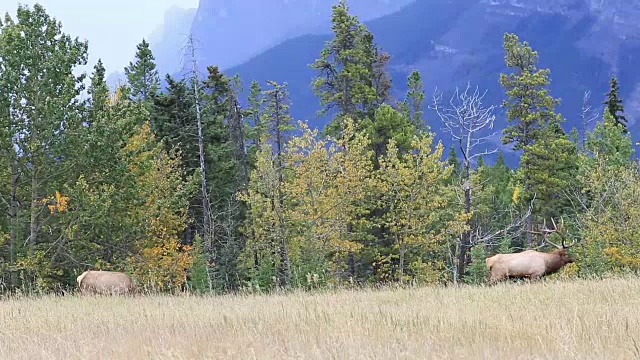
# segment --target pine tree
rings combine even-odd
[[[530,177],[533,175],[531,171],[532,161],[536,161],[535,155],[528,153],[533,145],[543,136],[557,136],[557,131],[546,131],[544,135],[540,133],[553,122],[558,124],[562,121],[560,115],[555,113],[554,107],[559,104],[559,100],[552,97],[547,87],[550,82],[548,69],[536,69],[536,63],[539,55],[525,42],[520,43],[518,37],[514,34],[505,33],[504,38],[505,61],[507,66],[515,71],[510,74],[500,74],[500,84],[505,88],[508,99],[503,101],[502,106],[507,109],[507,121],[514,124],[507,126],[503,131],[502,144],[513,144],[513,150],[524,150],[520,164],[523,175],[524,193],[526,201],[534,200],[534,193]],[[533,219],[530,215],[527,220],[527,242],[532,245]]]
[[[318,71],[319,75],[313,80],[313,90],[320,100],[322,106],[321,115],[327,114],[331,110],[338,111],[328,124],[325,130],[328,135],[337,135],[341,132],[343,118],[347,116],[353,119],[358,124],[367,117],[371,119],[376,108],[387,96],[389,84],[385,75],[384,67],[387,57],[380,54],[373,41],[373,36],[359,21],[356,16],[349,14],[349,9],[345,0],[340,0],[339,4],[332,6],[332,31],[335,37],[327,43],[320,56],[310,67]]]
[[[104,113],[108,101],[109,91],[105,78],[105,73],[106,71],[100,58],[94,67],[94,71],[88,91],[88,93],[91,97],[91,105],[89,109],[89,114],[91,121],[95,121],[98,115]]]
[[[626,116],[622,114],[624,110],[622,99],[620,99],[618,94],[619,90],[619,87],[616,76],[613,76],[610,81],[610,90],[606,94],[607,100],[602,103],[606,105],[606,110],[609,114],[615,125],[622,128],[623,133],[627,133],[627,121]]]
[[[190,89],[185,80],[177,80],[169,75],[166,76],[167,88],[166,93],[161,93],[153,99],[151,110],[151,119],[152,129],[159,139],[165,141],[168,148],[177,147],[181,149],[184,162],[188,169],[193,170],[199,167],[197,140],[194,135],[197,133],[193,97]]]
[[[413,122],[415,127],[418,129],[428,129],[428,127],[424,124],[422,107],[425,99],[424,90],[424,85],[419,71],[413,70],[407,78],[407,86],[408,90],[404,100],[400,105],[401,108]]]
[[[265,125],[262,121],[262,116],[264,101],[262,90],[258,82],[254,80],[251,84],[250,91],[247,102],[247,107],[244,111],[244,116],[249,119],[250,122],[246,124],[246,132],[249,143],[247,145],[247,151],[250,165],[253,167],[255,164],[255,159],[257,151],[260,151],[262,144],[261,142],[266,133],[266,129]]]
[[[203,141],[206,157],[206,180],[210,206],[210,236],[205,241],[205,250],[209,257],[209,261],[216,264],[213,274],[214,288],[227,290],[238,289],[240,276],[238,272],[237,261],[238,254],[244,245],[243,235],[239,233],[242,222],[242,205],[234,196],[242,187],[242,165],[237,161],[238,139],[232,128],[237,128],[238,114],[237,92],[234,88],[234,79],[223,74],[217,66],[207,66],[208,74],[200,89],[203,93],[202,125]]]
[[[284,200],[282,192],[282,187],[284,180],[284,156],[285,148],[289,133],[293,128],[291,116],[289,112],[290,105],[288,92],[286,83],[280,84],[274,81],[267,81],[271,88],[264,91],[265,107],[263,115],[263,121],[267,127],[271,145],[275,147],[274,151],[275,161],[274,165],[277,176],[276,198],[272,200],[278,203],[278,205],[273,204],[274,211],[284,208]],[[288,287],[291,277],[291,264],[286,243],[286,230],[282,228],[282,224],[276,225],[278,237],[280,265],[277,270],[279,283],[280,287]]]
[[[528,167],[522,169],[523,176],[529,180],[530,192],[536,195],[536,202],[534,206],[534,214],[549,223],[551,219],[557,219],[569,213],[571,204],[566,196],[565,191],[572,189],[577,185],[575,181],[578,168],[577,145],[570,140],[558,122],[554,121],[552,123],[544,127],[540,133],[540,137],[534,144],[526,146],[522,161],[527,163]]]
[[[149,103],[155,95],[156,96],[159,90],[160,82],[158,72],[156,69],[155,58],[149,46],[150,44],[144,39],[137,45],[137,49],[135,57],[135,62],[130,62],[124,71],[131,89],[131,95],[133,99]]]

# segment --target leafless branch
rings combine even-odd
[[[592,110],[592,106],[588,103],[591,95],[591,91],[585,91],[583,97],[583,102],[581,114],[581,126],[580,133],[581,141],[583,145],[586,140],[586,133],[588,129],[590,123],[594,121],[598,118],[598,114],[596,111]]]
[[[495,231],[487,232],[483,232],[481,228],[477,227],[474,232],[474,239],[473,244],[478,244],[482,243],[489,246],[497,245],[490,242],[495,238],[505,236],[511,234],[512,237],[517,237],[525,231],[527,218],[531,215],[535,199],[535,195],[524,214],[514,219],[512,215],[512,221],[504,228]]]
[[[493,129],[495,120],[494,105],[486,107],[482,104],[487,91],[481,93],[477,87],[471,92],[471,86],[469,82],[463,92],[458,88],[454,91],[447,105],[443,105],[443,94],[438,92],[437,87],[433,94],[433,102],[429,107],[436,111],[444,126],[442,129],[450,134],[452,139],[457,141],[466,163],[471,162],[474,158],[495,153],[498,149],[486,150],[482,152],[474,153],[473,148],[483,144],[498,133],[497,131],[487,136],[480,136],[479,133],[486,129]]]

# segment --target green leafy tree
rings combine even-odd
[[[406,258],[407,252],[418,249],[422,252],[442,247],[450,233],[461,234],[466,226],[464,215],[446,219],[447,211],[441,211],[447,207],[453,196],[453,188],[446,184],[452,170],[452,166],[444,166],[444,162],[440,160],[444,148],[440,142],[432,151],[432,135],[425,134],[414,137],[411,151],[403,155],[399,154],[395,141],[390,140],[386,154],[381,159],[377,182],[381,195],[381,205],[389,209],[383,217],[384,225],[388,227],[393,239],[393,244],[398,256],[397,279],[404,282],[407,262]]]
[[[365,134],[356,132],[352,120],[346,119],[346,127],[342,138],[331,141],[320,139],[317,129],[312,130],[304,123],[300,123],[302,134],[294,137],[288,142],[286,156],[289,174],[283,188],[287,202],[287,217],[290,221],[289,234],[290,244],[296,244],[290,250],[295,277],[300,284],[307,275],[318,276],[321,281],[342,280],[347,270],[346,261],[350,254],[356,253],[362,246],[360,239],[363,234],[360,226],[355,226],[368,209],[364,206],[371,191],[371,177],[372,169],[371,150],[367,150],[368,139]],[[333,274],[336,279],[328,279]]]
[[[5,143],[5,152],[12,167],[10,198],[21,200],[11,204],[9,213],[17,218],[16,227],[26,219],[28,233],[25,237],[28,253],[35,255],[37,248],[46,247],[49,239],[40,237],[47,217],[42,199],[56,190],[65,182],[65,165],[70,165],[69,156],[74,150],[70,147],[65,146],[81,125],[82,106],[79,95],[83,88],[84,75],[77,76],[73,74],[74,67],[85,65],[87,60],[87,44],[64,33],[60,22],[50,17],[41,5],[36,4],[32,9],[26,6],[18,6],[16,22],[8,16],[1,29],[0,42],[0,55],[3,71],[1,85],[4,105],[11,109],[8,120],[9,138],[14,139],[11,144]],[[17,230],[12,227],[11,236],[12,251],[16,251]],[[20,203],[29,205],[26,218],[20,208]],[[18,178],[29,179],[28,183],[13,181]]]
[[[523,178],[528,179],[529,191],[535,195],[537,201],[534,205],[534,211],[536,215],[549,223],[552,218],[557,219],[564,215],[569,215],[571,206],[567,196],[568,191],[577,187],[576,176],[578,168],[577,145],[571,141],[557,122],[553,122],[542,129],[539,139],[533,144],[526,147],[524,152],[522,161],[527,163],[528,167],[522,169]]]

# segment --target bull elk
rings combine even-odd
[[[88,270],[77,277],[78,286],[82,294],[100,294],[119,295],[133,293],[136,289],[134,283],[129,275],[121,272],[109,271],[98,271]]]
[[[555,229],[551,230],[546,228],[546,222],[544,223],[542,232],[534,232],[534,233],[543,235],[544,242],[548,243],[558,248],[550,253],[541,252],[534,250],[527,250],[519,253],[505,254],[497,254],[486,259],[486,265],[490,273],[490,284],[508,278],[527,278],[533,280],[555,273],[566,265],[575,261],[567,252],[568,248],[576,244],[575,240],[571,245],[565,245],[565,236],[558,230],[554,220],[552,220]],[[562,245],[558,246],[547,239],[548,235],[556,231],[562,237]]]

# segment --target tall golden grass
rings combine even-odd
[[[284,294],[280,295],[204,296],[76,297],[14,298],[0,301],[0,359],[344,359],[625,359],[640,358],[640,279],[608,279],[599,281],[548,281],[540,283],[502,284],[491,287],[421,288]]]

